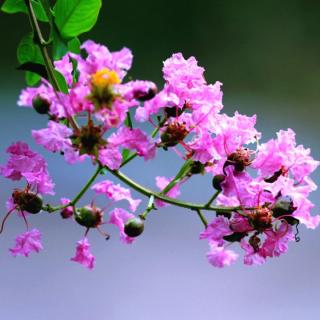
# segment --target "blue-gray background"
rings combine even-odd
[[[316,319],[320,311],[320,241],[318,231],[309,231],[301,228],[301,243],[291,243],[289,252],[279,259],[270,260],[263,267],[244,267],[240,261],[234,266],[221,270],[212,268],[206,260],[207,243],[197,240],[202,227],[196,216],[188,211],[172,207],[150,214],[144,235],[131,247],[119,244],[117,232],[112,228],[112,238],[108,243],[94,231],[89,236],[97,262],[95,270],[91,272],[68,260],[73,255],[75,242],[82,237],[83,230],[70,221],[63,221],[56,215],[41,214],[30,218],[30,223],[42,230],[45,249],[38,255],[33,255],[28,259],[11,257],[6,249],[13,244],[14,237],[24,229],[23,223],[17,218],[11,218],[0,240],[0,319],[20,320],[55,319],[100,319],[121,320],[129,318],[134,320],[165,319],[262,319]],[[123,1],[104,1],[103,10],[96,28],[87,36],[108,45],[113,51],[126,45],[134,51],[135,59],[131,76],[157,81],[161,86],[161,62],[176,51],[182,51],[186,57],[193,54],[206,69],[206,77],[209,82],[223,81],[225,111],[230,114],[237,110],[243,113],[258,115],[258,129],[263,131],[265,139],[272,137],[278,129],[291,127],[296,131],[298,142],[312,148],[314,157],[319,158],[320,44],[320,3],[315,1],[295,0],[244,1],[230,0],[223,1],[213,0],[191,1],[175,0],[149,1],[145,0]],[[20,139],[30,142],[33,148],[46,154],[50,171],[56,183],[57,199],[61,196],[72,197],[91,174],[92,168],[89,163],[70,167],[61,159],[47,154],[30,140],[30,129],[45,127],[45,120],[31,111],[16,107],[17,96],[24,84],[23,75],[14,69],[16,65],[15,48],[20,38],[28,29],[27,19],[22,15],[9,17],[1,14],[0,89],[1,99],[0,138],[1,164],[6,160],[4,150],[10,143]],[[179,165],[177,157],[171,153],[161,152],[157,161],[149,163],[132,162],[125,171],[143,184],[152,186],[155,174],[173,175]],[[184,187],[182,198],[201,202],[209,198],[212,192],[209,179],[198,178]],[[1,178],[1,213],[5,213],[5,202],[15,184]],[[315,192],[311,198],[316,204],[314,212],[319,212],[319,193]],[[319,183],[320,176],[317,172],[313,177]]]

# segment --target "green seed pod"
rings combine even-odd
[[[42,95],[37,95],[33,98],[32,103],[32,105],[35,111],[40,114],[46,114],[49,112],[50,108],[50,102],[46,99],[42,97],[40,96]]]
[[[18,205],[21,210],[26,211],[29,213],[33,214],[37,214],[38,213],[42,210],[43,202],[41,197],[34,193],[21,191],[20,190],[16,190],[13,194],[13,199],[14,203]]]
[[[126,223],[124,229],[125,234],[129,236],[130,237],[136,237],[140,235],[144,230],[144,221],[143,219],[139,217],[134,217],[136,218],[129,219]]]
[[[225,175],[221,174],[220,174],[213,176],[212,184],[214,188],[218,191],[222,191],[221,183],[223,183],[225,179]]]
[[[199,161],[195,161],[192,163],[191,170],[191,174],[204,174],[205,172],[205,165]]]
[[[95,228],[101,224],[102,222],[103,215],[101,211],[98,209],[87,206],[80,208],[76,209],[75,220],[81,225],[87,228]]]

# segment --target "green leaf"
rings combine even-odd
[[[123,149],[122,154],[122,162],[126,161],[131,154],[131,151],[128,149]]]
[[[131,116],[129,111],[128,110],[127,115],[125,120],[125,124],[128,128],[132,129],[133,127]]]
[[[62,37],[65,38],[72,38],[90,30],[95,24],[97,20],[100,9],[102,4],[102,0],[58,0],[54,8],[55,21],[56,25],[59,30]]]
[[[10,14],[19,13],[28,13],[28,11],[24,0],[6,0],[1,7],[1,10],[6,13]],[[35,0],[31,0],[31,2],[33,6],[34,11],[38,20],[43,22],[47,22],[49,21],[45,11],[42,5],[39,1]]]
[[[62,38],[59,33],[57,29],[56,31],[54,27],[52,30],[52,35],[53,43],[52,41],[53,58],[54,60],[58,60],[62,58],[69,50],[68,49],[68,41]]]
[[[61,73],[56,70],[54,70],[54,75],[58,83],[60,91],[64,93],[68,93],[68,86],[66,81],[64,77]]]
[[[69,51],[70,51],[76,54],[80,54],[80,44],[81,46],[80,40],[76,37],[72,39],[73,40],[68,41],[68,47]]]
[[[41,52],[38,46],[34,44],[33,37],[33,33],[29,33],[21,40],[18,46],[17,51],[17,56],[18,62],[22,65],[26,65],[31,63],[40,65],[43,64],[43,59],[41,53]],[[26,73],[26,81],[28,85],[32,86],[36,84],[40,80],[40,76],[38,72],[37,73],[28,71]],[[28,69],[24,68],[25,71],[26,70],[30,70],[30,68]]]

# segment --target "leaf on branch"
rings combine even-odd
[[[28,62],[21,64],[17,69],[19,70],[28,71],[36,74],[43,78],[48,79],[48,77],[45,66],[41,64],[32,62]]]
[[[60,91],[63,93],[68,93],[68,86],[66,81],[64,77],[61,73],[56,70],[54,70],[54,75],[58,83]]]
[[[20,13],[28,13],[28,11],[24,0],[6,0],[1,7],[1,11],[2,11],[9,14]],[[39,1],[35,0],[31,0],[32,5],[35,13],[38,20],[44,22],[48,22],[49,20],[44,9],[42,5]]]
[[[28,85],[32,86],[37,84],[41,77],[47,78],[47,74],[45,68],[43,64],[43,60],[40,49],[34,42],[33,37],[33,33],[29,33],[21,40],[18,46],[17,51],[17,58],[20,65],[19,70],[23,70],[27,71],[26,74],[26,81]]]
[[[102,0],[58,0],[54,8],[55,23],[62,37],[68,39],[75,37],[85,32],[88,32],[95,24],[97,20],[100,9],[102,4]]]

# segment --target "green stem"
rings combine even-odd
[[[244,208],[238,207],[230,207],[212,206],[208,207],[204,204],[198,204],[189,202],[185,202],[180,200],[168,197],[159,193],[153,191],[139,184],[128,177],[119,171],[117,170],[112,170],[106,167],[105,169],[122,181],[129,186],[138,192],[148,197],[154,196],[154,198],[158,199],[164,202],[180,207],[196,210],[206,210],[220,212],[230,212],[239,210]]]
[[[175,177],[161,192],[161,194],[165,194],[168,192],[179,182],[189,173],[193,163],[193,161],[192,159],[188,159],[182,166]]]
[[[154,196],[152,195],[149,199],[148,205],[146,209],[140,216],[143,220],[145,220],[147,216],[152,210],[156,209],[154,205]]]
[[[200,219],[205,227],[206,228],[208,227],[208,223],[206,219],[202,213],[200,209],[194,211],[198,212],[197,213]]]
[[[36,38],[36,42],[40,49],[42,55],[49,80],[56,94],[59,100],[58,92],[62,91],[55,75],[55,69],[52,62],[47,49],[48,42],[45,41],[43,36],[35,14],[32,4],[30,0],[25,0],[25,1],[29,15],[31,26],[34,32]],[[74,130],[79,131],[79,127],[75,118],[71,116],[67,118]],[[51,15],[47,18],[51,19]]]
[[[210,207],[211,205],[214,201],[219,195],[221,192],[220,190],[217,190],[207,203],[206,206],[206,207]]]
[[[76,196],[72,201],[65,205],[62,205],[53,207],[49,205],[44,206],[43,209],[43,210],[51,213],[62,210],[63,209],[70,206],[75,206],[82,197],[90,187],[102,170],[103,168],[99,163],[99,165],[95,172]]]

